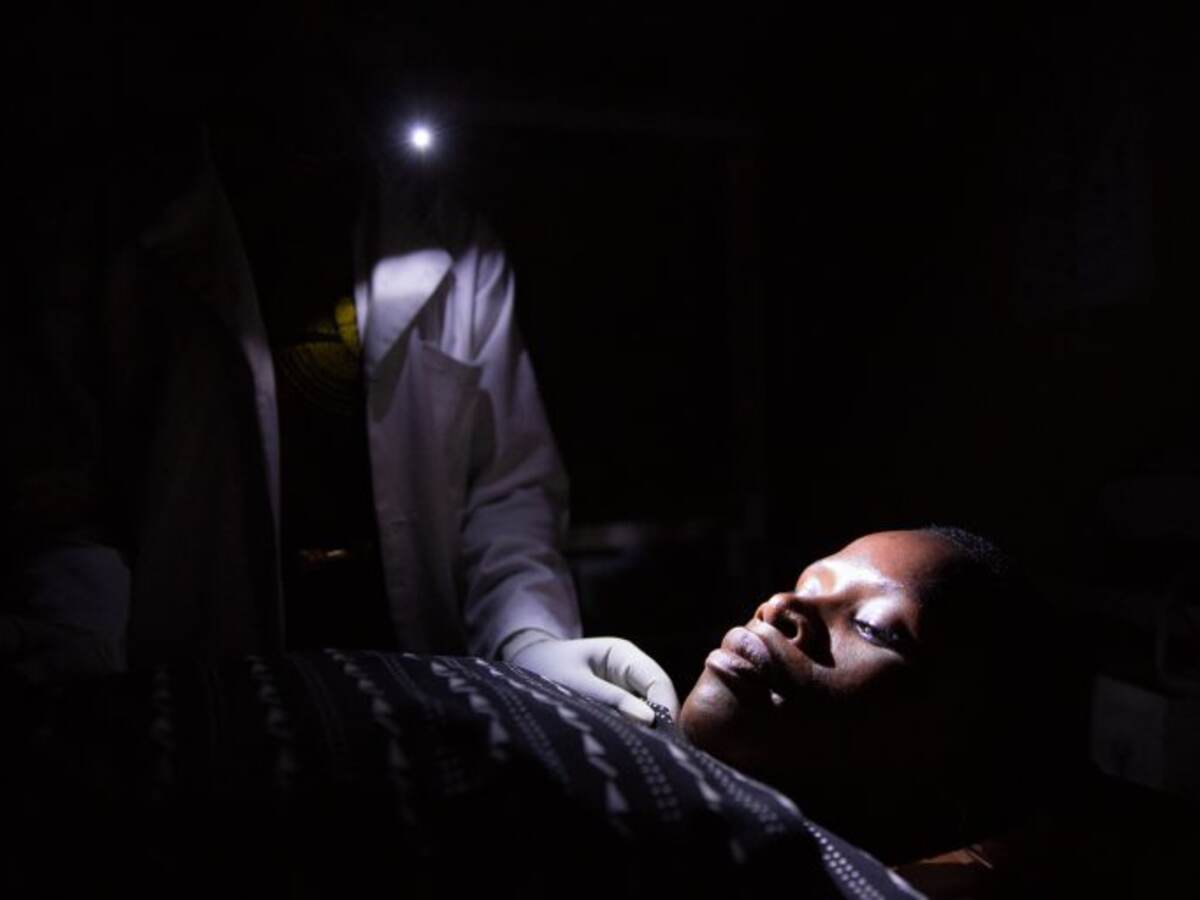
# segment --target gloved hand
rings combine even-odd
[[[504,656],[506,660],[615,708],[627,718],[645,724],[653,723],[655,713],[642,697],[666,708],[674,719],[678,716],[679,702],[671,680],[656,662],[632,643],[621,638],[603,637],[563,640],[533,629],[516,635]]]

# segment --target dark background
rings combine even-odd
[[[1196,181],[1192,102],[1175,23],[1125,13],[912,15],[808,11],[784,18],[743,4],[711,13],[557,4],[305,4],[241,10],[201,4],[151,16],[106,4],[40,5],[14,47],[21,98],[13,132],[21,161],[13,171],[23,253],[35,254],[59,212],[116,158],[139,157],[149,180],[169,168],[170,136],[190,112],[214,101],[248,59],[289,61],[289,44],[325,40],[349,66],[337,72],[375,116],[401,123],[421,112],[439,129],[438,157],[421,170],[480,208],[506,241],[517,272],[520,316],[573,485],[572,558],[590,631],[628,635],[661,659],[684,688],[715,638],[771,592],[790,586],[804,564],[867,531],[944,521],[991,534],[1025,560],[1068,625],[1062,636],[1098,668],[1153,679],[1152,640],[1165,600],[1191,564],[1200,535],[1200,471],[1191,427],[1196,405]],[[1041,627],[1042,606],[1014,601],[1014,653],[1024,629]]]

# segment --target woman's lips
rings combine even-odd
[[[706,660],[706,666],[727,683],[736,687],[757,683],[768,685],[770,681],[771,653],[761,638],[744,627],[736,627],[726,634],[719,648],[711,652]]]
[[[736,655],[748,663],[756,670],[764,672],[771,664],[771,652],[762,638],[747,628],[738,626],[727,633],[721,644],[722,648]]]

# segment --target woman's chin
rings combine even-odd
[[[763,736],[753,709],[748,707],[726,682],[706,669],[684,701],[679,718],[680,728],[693,744],[725,762],[743,770],[753,767],[752,752]]]

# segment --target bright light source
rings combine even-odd
[[[434,137],[432,130],[427,126],[422,124],[418,124],[411,127],[408,134],[408,140],[413,149],[423,153],[430,149],[433,143]]]

